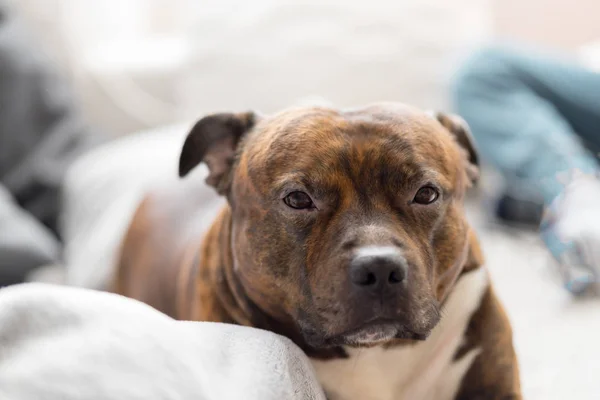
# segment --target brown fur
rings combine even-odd
[[[515,352],[513,347],[511,326],[502,306],[496,297],[491,286],[484,296],[479,309],[472,318],[465,336],[465,343],[455,357],[459,358],[463,354],[474,348],[480,348],[481,352],[469,370],[463,381],[463,385],[457,395],[456,400],[521,400],[519,370]]]
[[[375,313],[396,319],[404,328],[389,345],[410,344],[413,338],[424,338],[440,319],[439,310],[461,272],[481,267],[482,259],[480,247],[464,216],[463,201],[466,190],[477,179],[476,158],[465,126],[459,121],[440,114],[435,119],[415,109],[398,105],[378,105],[347,112],[319,108],[293,109],[261,120],[250,114],[220,114],[203,119],[194,127],[184,146],[180,170],[183,175],[204,159],[211,170],[207,181],[229,200],[202,240],[194,226],[194,192],[202,186],[194,181],[150,195],[140,206],[125,239],[116,285],[117,292],[143,301],[178,319],[229,322],[270,330],[291,338],[313,358],[343,357],[344,332],[352,329]],[[509,324],[491,290],[469,326],[467,346],[482,346],[484,350],[464,382],[459,398],[470,398],[472,393],[518,396],[519,387]],[[399,246],[411,266],[407,288],[384,304],[370,303],[348,283],[347,266],[353,249],[368,245]],[[314,199],[318,212],[288,209],[280,199],[291,190],[306,190]],[[440,201],[428,206],[414,205],[411,201],[418,187],[433,181],[441,191]]]

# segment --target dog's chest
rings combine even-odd
[[[443,312],[443,318],[427,340],[410,346],[401,346],[389,348],[378,347],[358,349],[348,347],[349,358],[325,361],[312,360],[319,380],[331,400],[450,400],[454,398],[460,386],[462,379],[479,353],[479,349],[473,349],[455,361],[454,356],[462,343],[465,331],[472,315],[477,310],[488,285],[487,271],[480,268],[461,277],[448,299]]]

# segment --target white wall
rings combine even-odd
[[[600,1],[595,0],[494,0],[494,20],[497,34],[549,46],[557,47],[567,50],[573,50],[587,42],[600,38]]]
[[[111,133],[118,135],[219,109],[257,108],[266,111],[276,110],[311,96],[323,96],[338,105],[351,105],[378,100],[402,100],[426,107],[445,107],[444,89],[456,58],[474,43],[493,34],[571,50],[600,35],[597,19],[600,9],[598,0],[427,0],[350,0],[344,1],[256,0],[251,2],[239,0],[14,0],[43,45],[75,85],[91,122]]]

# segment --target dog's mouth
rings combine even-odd
[[[374,320],[362,326],[326,339],[327,345],[366,346],[372,346],[386,343],[395,339],[414,340],[422,341],[428,337],[428,334],[418,333],[412,331],[408,329],[403,325],[397,322],[388,320]]]

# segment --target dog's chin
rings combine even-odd
[[[396,338],[400,331],[400,329],[397,325],[389,323],[385,323],[383,324],[378,324],[366,326],[343,334],[333,338],[335,341],[348,346],[369,346],[381,344],[388,342]]]
[[[339,346],[360,347],[381,345],[398,339],[420,341],[427,339],[429,333],[416,333],[409,330],[402,325],[391,322],[375,322],[325,339],[325,344],[329,346]]]
[[[314,349],[324,349],[342,346],[355,347],[368,347],[382,345],[400,340],[409,341],[423,341],[427,339],[433,328],[418,332],[407,325],[394,320],[382,319],[375,319],[356,327],[356,326],[342,332],[328,335],[324,334],[322,328],[318,328],[314,325],[299,321],[301,332],[306,344]]]

